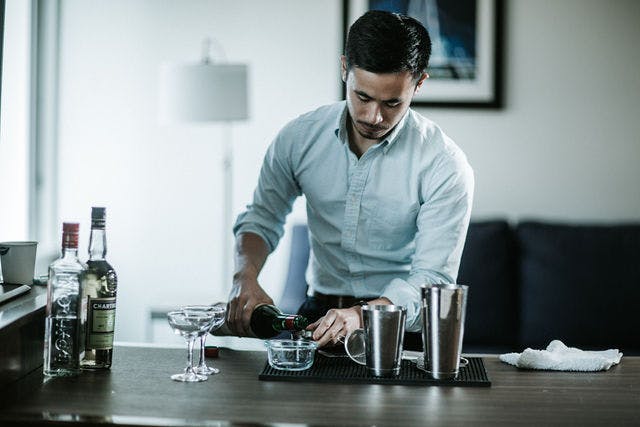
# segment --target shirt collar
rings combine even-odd
[[[348,109],[346,103],[346,101],[342,101],[342,108],[341,113],[337,115],[335,126],[335,134],[339,141],[345,144],[348,140],[347,125]]]
[[[398,123],[392,131],[383,141],[384,146],[383,151],[385,155],[391,147],[395,144],[398,139],[398,136],[405,126],[406,121],[407,123],[407,118],[410,113],[410,107],[405,113],[401,120]]]
[[[335,124],[335,134],[339,141],[343,143],[347,143],[348,139],[347,127],[348,109],[345,101],[343,101],[343,105],[341,113],[337,117]],[[404,127],[410,111],[408,108],[405,114],[392,131],[380,144],[383,148],[385,155],[390,148],[397,140],[398,135]]]

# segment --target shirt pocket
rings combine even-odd
[[[378,202],[374,208],[374,214],[368,222],[367,235],[367,241],[370,247],[375,249],[390,250],[402,249],[413,241],[417,230],[416,220],[420,205],[416,203],[410,205],[393,202]]]

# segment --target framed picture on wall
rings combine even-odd
[[[418,94],[414,97],[413,106],[486,108],[500,108],[502,104],[502,50],[503,0],[343,0],[344,14],[344,32],[345,42],[349,26],[360,16],[369,10],[385,10],[408,15],[418,20],[428,29],[432,43],[432,52],[427,70],[429,77]]]

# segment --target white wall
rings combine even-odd
[[[202,37],[213,36],[225,47],[229,60],[250,64],[251,120],[236,127],[234,134],[237,144],[233,210],[237,214],[250,199],[264,151],[278,129],[297,114],[340,98],[338,64],[342,40],[341,1],[289,0],[164,1],[158,0],[113,1],[63,0],[62,19],[60,134],[61,158],[60,219],[81,219],[82,247],[86,247],[90,205],[104,203],[108,208],[109,257],[120,275],[117,340],[143,340],[148,307],[224,299],[228,288],[219,283],[221,199],[221,130],[217,127],[161,127],[157,121],[157,73],[160,63],[198,59]],[[440,124],[467,153],[476,173],[477,187],[474,217],[534,218],[584,221],[640,220],[640,170],[635,165],[640,159],[639,84],[640,3],[632,0],[609,2],[594,0],[532,1],[508,1],[506,52],[506,107],[500,111],[424,109],[420,110]],[[276,298],[284,279],[287,250],[285,239],[262,275],[262,282]],[[293,217],[304,218],[302,204],[297,205]]]
[[[28,188],[29,176],[28,172],[29,158],[29,103],[30,30],[29,23],[31,11],[29,2],[21,1],[10,1],[6,3],[2,82],[0,137],[0,241],[21,240],[29,239],[28,230]]]
[[[638,220],[640,216],[640,121],[637,116],[640,111],[640,48],[640,2],[633,0],[600,1],[596,0],[522,0],[507,1],[506,108],[498,112],[423,111],[445,128],[467,153],[476,173],[475,217],[506,216],[512,219],[533,218],[586,221]]]
[[[157,74],[161,62],[198,61],[203,37],[214,36],[224,47],[229,61],[249,63],[251,97],[249,122],[234,127],[235,153],[234,215],[250,200],[266,146],[285,122],[317,105],[339,99],[338,53],[342,38],[338,30],[342,5],[337,1],[177,1],[141,0],[99,1],[71,0],[62,2],[62,36],[60,129],[61,163],[60,219],[81,219],[82,246],[86,245],[91,204],[105,204],[108,208],[109,257],[119,273],[117,340],[143,340],[148,306],[163,306],[226,299],[229,286],[219,283],[221,251],[221,130],[219,126],[161,126],[157,120]],[[287,249],[285,240],[262,276],[262,281],[276,299],[283,279]]]

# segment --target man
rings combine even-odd
[[[414,332],[420,331],[420,286],[429,283],[455,283],[471,211],[473,188],[473,173],[463,153],[437,125],[409,109],[412,98],[425,83],[431,44],[427,30],[414,18],[380,11],[369,11],[350,27],[341,64],[342,79],[346,82],[347,100],[301,115],[282,129],[267,151],[252,204],[239,216],[234,228],[236,239],[236,267],[227,318],[230,329],[238,335],[250,335],[249,318],[256,304],[274,303],[258,283],[258,274],[282,235],[284,222],[296,197],[305,195],[311,250],[307,276],[311,293],[299,311],[315,321],[309,327],[320,346],[339,343],[347,333],[362,326],[361,304],[395,304],[407,307],[406,330]]]

